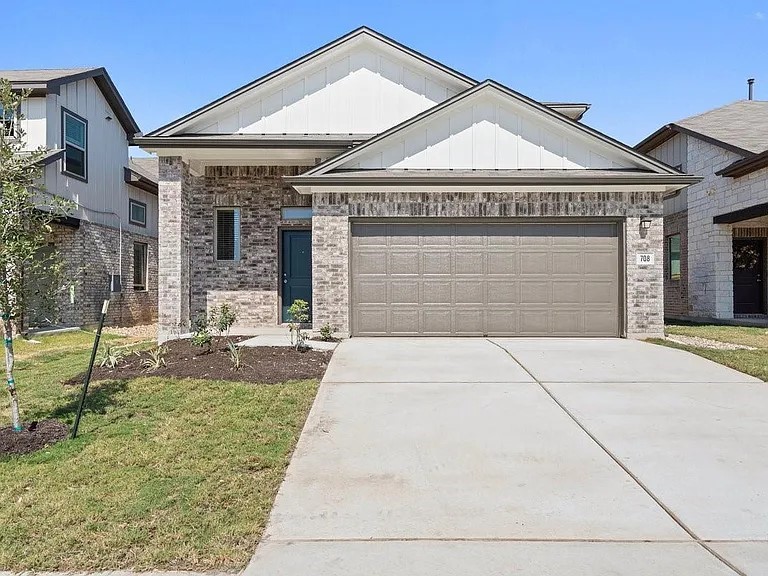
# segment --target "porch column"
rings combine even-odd
[[[641,217],[627,217],[626,222],[626,307],[627,325],[626,329],[628,338],[639,339],[664,336],[664,306],[663,302],[664,286],[664,261],[663,244],[664,240],[663,217],[655,215],[651,217],[651,226],[646,230],[641,229]],[[653,254],[654,264],[637,264],[638,253]]]
[[[158,341],[162,342],[171,339],[189,331],[190,297],[189,226],[189,188],[190,182],[189,169],[179,156],[160,156],[159,161],[159,183],[158,196],[159,216],[158,261]]]
[[[325,324],[332,324],[336,331],[343,334],[350,334],[349,317],[349,212],[345,194],[314,194],[313,199],[312,238],[312,305],[313,329],[318,330]]]
[[[711,228],[710,243],[710,253],[713,260],[714,284],[714,297],[715,311],[714,316],[719,319],[730,319],[734,318],[733,293],[733,233],[731,224],[710,224]]]

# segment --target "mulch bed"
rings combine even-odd
[[[42,421],[25,424],[22,431],[14,431],[11,426],[0,427],[0,457],[12,455],[21,455],[34,452],[66,438],[69,430],[65,423],[55,420],[42,420]]]
[[[144,351],[139,355],[131,354],[123,358],[116,368],[112,369],[94,366],[92,381],[111,379],[127,379],[142,376],[161,376],[274,384],[291,380],[321,379],[332,355],[332,351],[320,351],[314,350],[298,351],[291,347],[241,347],[241,368],[235,371],[226,345],[230,340],[236,342],[244,338],[214,338],[210,352],[192,345],[189,339],[166,341],[165,365],[155,370],[148,370],[141,362],[150,356]],[[81,385],[85,372],[63,383],[66,385]]]

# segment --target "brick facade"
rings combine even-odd
[[[56,305],[36,314],[55,324],[80,325],[96,324],[99,319],[103,301],[110,298],[110,306],[106,321],[108,325],[124,326],[151,323],[157,320],[158,245],[156,238],[122,231],[122,271],[120,267],[120,234],[117,229],[81,221],[79,228],[55,224],[48,241],[55,246],[63,266],[61,282],[56,291]],[[147,289],[143,291],[134,290],[133,283],[133,242],[146,243],[148,264]],[[122,272],[122,292],[110,294],[110,275]]]
[[[463,192],[407,193],[361,192],[317,194],[313,195],[313,290],[315,327],[329,322],[342,332],[349,332],[349,285],[348,274],[350,217],[600,217],[626,218],[626,251],[627,269],[626,292],[627,335],[636,338],[663,335],[663,250],[662,193],[640,192],[513,192],[503,193]],[[653,266],[637,266],[635,254],[639,252],[652,252],[655,257]],[[640,232],[640,217],[651,217],[652,225],[648,231]]]
[[[664,307],[665,316],[672,318],[688,316],[689,312],[688,289],[688,214],[687,209],[664,216],[664,276],[665,280],[664,293]],[[680,234],[680,277],[676,279],[671,278],[669,264],[669,237],[676,234]]]

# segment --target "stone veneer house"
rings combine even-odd
[[[297,297],[311,302],[313,328],[329,323],[345,335],[661,336],[663,329],[662,198],[697,180],[577,122],[589,106],[581,104],[542,104],[492,81],[476,81],[367,28],[361,28],[135,141],[160,157],[160,339],[188,326],[191,317],[225,300],[239,308],[241,326],[275,326],[288,320],[287,307]]]
[[[768,238],[768,101],[742,100],[662,127],[637,145],[637,149],[683,171],[700,176],[701,181],[664,200],[665,261],[665,312],[667,317],[730,320],[767,325],[766,243]]]
[[[45,147],[50,151],[44,159],[45,166],[41,192],[66,198],[73,204],[70,216],[62,219],[54,226],[49,246],[56,248],[64,263],[64,279],[55,304],[48,298],[32,298],[28,320],[32,326],[93,324],[99,320],[103,299],[111,298],[107,323],[119,325],[155,322],[157,315],[157,167],[155,158],[129,160],[129,142],[140,130],[104,67],[75,69],[0,70],[0,77],[9,80],[14,89],[32,91],[24,102],[20,121],[16,114],[0,111],[3,130],[12,137],[23,129],[25,147],[30,150]],[[111,291],[113,277],[122,275],[122,291]]]

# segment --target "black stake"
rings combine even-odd
[[[101,335],[103,326],[109,305],[109,300],[104,300],[99,323],[95,338],[89,365],[86,375],[79,402],[79,405],[72,431],[71,436],[71,440],[76,438],[82,413],[84,408],[86,396],[89,385]]]

